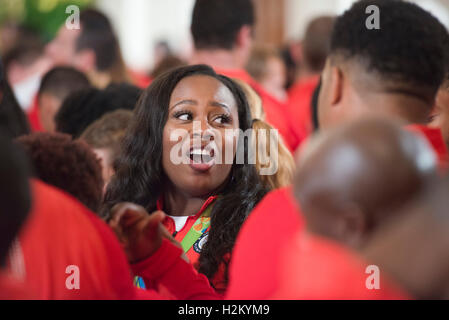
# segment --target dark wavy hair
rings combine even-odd
[[[167,120],[170,97],[177,84],[184,78],[197,75],[204,75],[216,79],[225,85],[232,93],[238,105],[239,127],[244,131],[251,128],[252,122],[248,104],[244,93],[236,83],[227,77],[216,74],[213,69],[205,65],[195,65],[176,69],[167,73],[156,79],[144,93],[137,105],[134,117],[123,142],[121,155],[116,164],[116,173],[108,187],[102,213],[104,218],[108,220],[110,209],[116,204],[122,202],[131,202],[143,206],[150,212],[156,211],[156,203],[161,194],[162,187],[167,177],[163,171],[162,164],[162,146],[163,129]],[[242,224],[254,207],[267,191],[261,182],[254,165],[234,163],[228,180],[215,204],[211,213],[211,227],[208,240],[203,249],[199,259],[199,270],[210,279],[215,275],[220,264],[224,262],[223,256],[232,251],[236,237]],[[248,152],[248,143],[243,143],[246,160]],[[226,266],[226,281],[227,279],[228,266]],[[239,141],[239,149],[243,142]]]

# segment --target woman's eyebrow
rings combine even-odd
[[[170,110],[178,106],[178,105],[185,104],[195,105],[198,103],[194,100],[186,99],[187,100],[183,100],[178,102],[170,108]]]
[[[209,105],[222,108],[229,110],[227,111],[230,111],[229,105],[228,107],[227,105],[216,101],[213,101],[209,103],[211,104]]]

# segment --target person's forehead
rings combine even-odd
[[[177,85],[173,91],[171,97],[171,101],[180,100],[190,98],[200,99],[205,98],[210,99],[212,98],[218,102],[222,101],[232,105],[236,107],[236,102],[234,97],[232,93],[227,86],[226,86],[220,81],[212,77],[204,75],[194,75],[196,76],[187,77],[181,80]]]

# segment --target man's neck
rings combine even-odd
[[[212,49],[208,50],[195,50],[190,61],[191,64],[205,64],[217,69],[230,70],[236,70],[245,68],[244,62],[235,51],[230,50],[218,49]]]

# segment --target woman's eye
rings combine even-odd
[[[187,121],[192,120],[193,117],[192,117],[191,113],[187,112],[179,112],[181,113],[177,113],[174,115],[175,117],[176,118],[183,121]]]
[[[230,122],[231,120],[229,116],[225,115],[223,115],[216,117],[214,120],[214,122],[221,124],[225,124]]]

